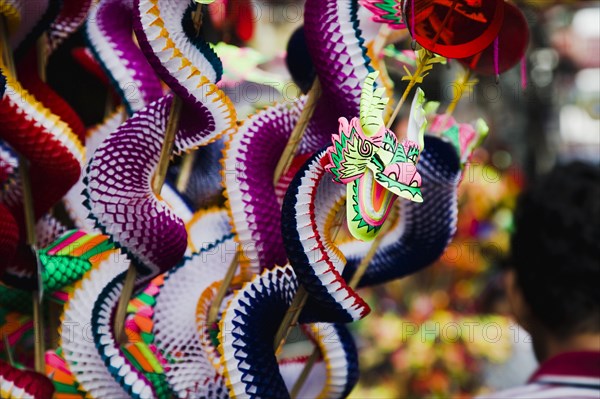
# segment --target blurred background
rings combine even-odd
[[[459,224],[456,236],[444,255],[435,265],[413,276],[390,284],[361,291],[373,310],[372,314],[352,326],[360,351],[361,379],[351,398],[408,398],[441,397],[467,398],[480,393],[524,383],[536,366],[528,335],[510,320],[504,295],[502,270],[505,265],[515,199],[521,187],[552,167],[557,162],[577,158],[600,162],[600,3],[596,1],[516,1],[527,18],[531,40],[523,64],[503,74],[497,83],[494,78],[479,78],[479,83],[464,95],[455,113],[457,120],[467,122],[482,116],[490,125],[490,134],[467,168],[459,196]],[[216,8],[205,21],[202,29],[208,40],[249,47],[241,54],[239,49],[222,46],[218,51],[225,64],[225,81],[222,85],[240,109],[240,118],[274,101],[291,100],[301,94],[302,88],[293,83],[286,66],[286,49],[291,36],[302,23],[303,1],[239,1],[235,17],[223,19]],[[81,68],[72,57],[73,49],[84,45],[83,34],[74,36],[49,59],[48,81],[80,113],[88,127],[101,121],[106,95],[102,85]],[[455,63],[436,66],[422,87],[428,98],[447,106],[455,95],[451,84],[461,68]],[[397,97],[404,89],[401,50],[411,49],[408,36],[397,35],[380,56],[396,86]],[[378,26],[370,21],[367,11],[361,11],[365,34],[377,35]],[[300,56],[293,64],[309,74],[311,66]]]

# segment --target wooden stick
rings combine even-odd
[[[298,289],[283,319],[276,333],[273,346],[275,353],[278,353],[280,348],[284,345],[288,335],[292,328],[296,325],[301,312],[307,301],[309,296],[303,285],[299,285]]]
[[[195,151],[190,151],[183,155],[179,173],[176,182],[176,188],[179,192],[183,193],[186,189],[190,179],[193,166],[196,154]],[[202,25],[203,10],[202,12],[202,4],[198,3],[195,10],[192,15],[192,19],[195,30],[196,36],[197,38],[200,34]]]
[[[8,333],[5,333],[3,336],[3,340],[8,361],[11,366],[14,366],[14,360],[12,352],[8,338]]]
[[[361,261],[349,283],[349,285],[352,289],[356,289],[361,279],[364,275],[371,261],[372,261],[383,241],[383,239],[393,224],[393,220],[389,220],[382,228],[378,235],[372,243],[369,250],[365,256]]]
[[[355,290],[364,275],[370,263],[374,257],[382,242],[384,237],[387,233],[393,224],[393,220],[389,220],[382,228],[378,236],[376,237],[364,258],[361,261],[348,285]],[[291,399],[296,399],[301,389],[320,354],[319,346],[315,346],[302,371],[298,379],[295,383],[290,392]]]
[[[273,179],[273,184],[276,185],[281,177],[289,168],[292,162],[307,126],[316,108],[317,103],[322,94],[322,90],[320,80],[316,77],[310,90],[309,91],[306,103],[285,147],[276,167]]]
[[[448,23],[458,4],[458,0],[453,0],[453,2],[451,5],[450,9],[446,15],[442,23],[441,27],[437,30],[436,35],[433,40],[432,43],[437,44],[440,37]]]
[[[34,248],[36,243],[35,218],[29,173],[29,161],[21,156],[19,159],[19,165],[23,196],[23,202],[27,244]]]
[[[202,24],[203,13],[202,8],[202,4],[198,3],[192,17],[193,21],[193,24],[196,31],[196,36],[199,36],[201,30]]]
[[[48,335],[47,340],[50,348],[57,348],[60,341],[60,337],[58,333],[59,328],[60,324],[60,317],[62,313],[62,307],[59,303],[52,301],[47,301],[48,317],[48,327],[47,331]]]
[[[276,185],[281,177],[290,166],[292,162],[305,130],[315,110],[319,99],[322,93],[322,89],[319,78],[317,76],[308,94],[308,97],[299,119],[291,135],[275,170],[273,183]],[[303,286],[299,286],[290,306],[283,319],[276,333],[274,341],[274,349],[277,353],[279,349],[283,345],[292,327],[296,324],[302,310],[308,298],[308,293]],[[333,236],[333,240],[335,240],[340,229],[342,222],[340,221]],[[338,212],[336,219],[343,218],[344,212]]]
[[[179,124],[180,116],[183,105],[183,101],[178,95],[173,95],[173,99],[169,115],[158,165],[152,181],[152,188],[155,195],[160,196],[166,177],[175,139],[176,134]],[[123,290],[120,296],[113,324],[117,342],[123,344],[128,340],[124,330],[128,304],[131,298],[137,274],[134,262],[132,261],[129,267],[124,281]],[[201,26],[202,18],[201,4],[198,4],[193,19],[198,35]]]
[[[158,165],[152,181],[152,188],[156,196],[160,196],[163,185],[165,181],[174,142],[179,122],[181,109],[183,104],[182,100],[178,96],[174,96],[167,123],[165,134]],[[135,263],[131,260],[123,285],[123,289],[119,298],[113,326],[116,339],[119,344],[123,344],[127,342],[127,337],[125,333],[125,321],[127,314],[127,308],[132,295],[137,275]]]
[[[111,90],[109,87],[107,90],[107,94],[105,102],[104,117],[104,119],[108,118],[113,112],[113,111],[115,107]]]
[[[209,309],[207,321],[209,326],[212,326],[217,319],[219,314],[221,304],[224,297],[228,289],[231,284],[237,270],[239,262],[239,258],[241,254],[241,249],[238,249],[227,270],[226,274],[224,278],[219,286],[217,293],[214,300],[213,300]],[[216,299],[220,297],[220,301]]]
[[[159,196],[165,181],[168,168],[173,149],[176,134],[179,122],[183,102],[180,97],[174,96],[165,133],[165,137],[161,151],[159,162],[152,183],[152,187],[155,194]]]
[[[39,38],[36,44],[37,52],[38,73],[42,81],[45,82],[47,81],[46,67],[47,65],[47,42],[46,33],[43,33]]]
[[[4,16],[0,14],[0,45],[2,48],[2,58],[5,65],[12,77],[16,79],[15,67],[12,52],[8,40],[8,25]]]
[[[36,244],[35,217],[29,170],[29,161],[21,156],[19,158],[19,168],[22,187],[23,203],[26,234],[26,240],[33,253],[36,260],[36,265],[38,281],[38,287],[42,287],[40,264],[37,258]],[[41,373],[45,373],[45,354],[44,327],[41,303],[43,291],[39,288],[38,291],[34,291],[32,299],[33,303],[34,345],[34,356],[35,370]],[[0,45],[2,48],[2,57],[8,71],[12,78],[16,80],[16,72],[12,52],[8,43],[8,28],[4,16],[0,16]]]
[[[274,349],[277,354],[280,348],[284,345],[287,338],[292,328],[296,325],[302,310],[308,299],[308,293],[302,285],[299,285],[298,289],[276,333],[274,340]],[[332,234],[332,242],[336,240],[344,220],[345,216],[345,207],[343,203],[336,215],[334,230]]]
[[[317,346],[315,348],[311,354],[308,358],[306,364],[302,370],[300,375],[290,391],[290,395],[291,399],[296,399],[298,396],[302,387],[304,384],[320,355],[320,352]]]
[[[417,69],[413,75],[413,79],[409,81],[408,85],[404,91],[402,96],[395,108],[386,126],[389,130],[392,127],[399,112],[406,100],[413,87],[417,84],[417,78],[423,73],[423,69],[427,66],[428,61],[432,58],[433,55],[434,54],[427,50],[423,50],[426,52],[421,63],[419,64]]]
[[[165,138],[161,152],[159,163],[152,184],[154,193],[159,196],[166,177],[166,176],[172,152],[176,134],[179,124],[180,116],[183,105],[183,101],[179,96],[175,95],[174,96],[166,129]],[[199,35],[202,24],[202,4],[198,3],[195,11],[193,15],[193,23],[196,30],[196,35]]]
[[[195,159],[195,151],[190,151],[184,155],[181,163],[179,173],[176,182],[176,188],[180,193],[184,193],[187,188],[192,172]]]
[[[293,130],[275,169],[273,180],[273,184],[277,185],[281,177],[289,168],[292,162],[307,126],[313,114],[322,92],[320,82],[317,76],[308,94],[308,98],[299,118]],[[215,322],[218,316],[218,311],[238,267],[237,262],[232,262],[227,270],[226,277],[221,283],[213,301],[211,305],[211,311],[209,312],[208,323],[210,326]],[[302,295],[302,289],[298,289],[297,296]],[[284,320],[295,323],[292,319],[288,320]],[[297,322],[298,314],[295,318]]]
[[[24,214],[26,233],[26,241],[35,257],[38,282],[38,288],[37,292],[38,296],[38,301],[41,302],[43,296],[42,265],[39,260],[37,250],[36,225],[35,215],[29,169],[29,161],[23,157],[19,155],[19,166],[22,189]],[[42,324],[44,319],[39,319]]]
[[[114,322],[114,332],[117,343],[122,345],[128,342],[128,338],[125,332],[125,321],[127,313],[127,307],[132,296],[137,276],[135,264],[132,260],[126,274],[116,311]]]
[[[20,156],[19,163],[20,174],[23,196],[23,203],[25,218],[26,235],[27,243],[32,251],[36,260],[36,266],[38,282],[38,290],[32,293],[34,334],[34,358],[35,372],[45,373],[45,350],[44,321],[42,309],[41,305],[43,297],[43,289],[42,274],[40,268],[41,266],[38,257],[36,246],[35,216],[34,212],[28,160]]]
[[[373,42],[373,52],[375,57],[377,57],[386,45],[386,41],[388,37],[392,31],[387,24],[381,24],[381,26],[376,37]]]
[[[462,97],[466,87],[469,83],[471,77],[472,71],[471,69],[467,68],[465,72],[463,77],[458,85],[460,91],[454,97],[448,107],[446,111],[446,116],[444,122],[444,127],[450,117],[451,117],[455,110]]]
[[[48,314],[47,312],[48,330],[47,328],[48,335],[47,340],[50,348],[56,348],[59,343],[59,336],[58,331],[60,323],[60,315],[62,312],[62,307],[55,302],[51,301],[47,303]],[[37,41],[36,45],[37,53],[38,75],[43,82],[47,82],[47,75],[46,71],[48,58],[47,47],[47,36],[44,31]],[[34,307],[37,306],[39,312],[39,306],[34,303]],[[45,353],[44,355],[44,362],[45,360]]]
[[[160,196],[166,177],[180,118],[181,110],[183,106],[183,102],[179,96],[174,95],[168,119],[165,135],[157,168],[152,181],[152,187],[155,195]],[[114,325],[117,336],[117,340],[122,339],[126,339],[124,332],[124,328],[127,306],[133,292],[133,288],[136,277],[136,271],[135,266],[132,261],[129,267],[124,283],[123,290],[118,305]],[[197,34],[199,33],[202,20],[202,15],[201,4],[198,4],[195,12],[193,16],[193,21]]]
[[[41,305],[42,305],[37,292],[33,292],[33,299],[34,341],[34,367],[36,372],[45,374],[45,346],[44,327],[42,309]]]

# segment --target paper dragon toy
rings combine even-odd
[[[389,214],[395,197],[400,197],[417,202],[423,202],[421,191],[421,177],[416,168],[419,157],[424,145],[423,136],[426,125],[423,108],[425,100],[423,91],[419,90],[412,104],[407,134],[408,138],[400,142],[394,132],[385,127],[382,114],[389,99],[382,98],[385,89],[373,89],[377,73],[373,72],[368,76],[362,91],[360,111],[360,118],[353,118],[350,122],[345,118],[340,118],[339,133],[332,136],[333,145],[327,150],[331,164],[325,168],[334,175],[334,180],[347,185],[347,218],[350,231],[354,237],[364,240],[370,240],[374,238]]]

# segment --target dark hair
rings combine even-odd
[[[518,201],[515,216],[515,229],[512,239],[512,265],[516,273],[516,280],[537,322],[541,323],[549,332],[560,338],[583,332],[600,332],[600,291],[597,286],[600,279],[600,167],[578,162],[562,166],[557,166],[552,172],[538,180],[522,193]]]

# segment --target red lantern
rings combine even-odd
[[[514,5],[504,1],[504,21],[498,36],[490,46],[480,53],[471,57],[459,60],[464,65],[475,72],[484,75],[492,75],[502,73],[516,65],[522,58],[525,53],[529,40],[529,31],[527,22],[522,12]]]
[[[465,58],[473,56],[483,51],[490,46],[498,34],[503,23],[505,9],[503,0],[406,0],[404,4],[405,21],[413,37],[423,48],[448,58]]]

